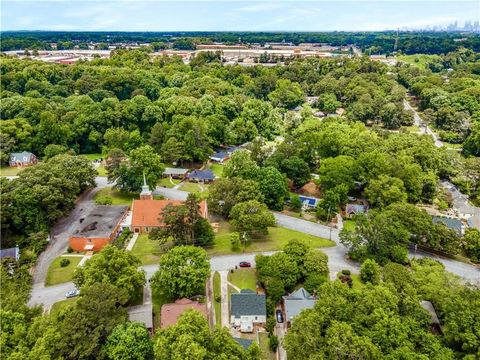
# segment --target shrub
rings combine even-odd
[[[273,335],[269,337],[269,347],[274,353],[277,349],[279,344],[278,337],[274,335]]]
[[[347,276],[351,275],[351,271],[347,269],[344,269],[340,272],[344,275],[349,275]]]
[[[368,259],[366,260],[365,260],[361,267],[360,272],[360,276],[361,280],[365,283],[369,282],[375,285],[379,283],[380,281],[380,271],[381,271],[380,267],[376,262],[376,261],[372,259]]]
[[[60,265],[61,267],[65,267],[69,265],[70,264],[70,260],[65,258],[60,261]]]
[[[72,253],[74,250],[70,247],[72,246],[68,246],[67,251],[67,253]]]
[[[290,200],[290,206],[292,210],[296,210],[297,211],[301,210],[302,206],[302,203],[298,195],[293,195]]]
[[[219,303],[221,302],[221,296],[219,295],[215,295],[215,301]]]
[[[270,336],[272,335],[276,324],[276,321],[274,317],[268,317],[266,323],[266,329]]]
[[[112,205],[113,201],[112,197],[108,196],[100,196],[95,199],[95,203],[99,205]]]

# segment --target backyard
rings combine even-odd
[[[81,256],[69,256],[67,255],[58,257],[52,262],[48,270],[46,279],[45,284],[47,286],[55,285],[61,283],[67,282],[72,280],[74,271],[82,258]],[[71,261],[66,267],[61,267],[60,263],[62,259],[67,259]]]
[[[18,175],[18,172],[25,168],[23,167],[16,167],[2,166],[0,169],[0,176],[14,176]]]
[[[269,360],[276,360],[276,353],[272,352],[269,347],[269,344],[268,333],[264,332],[259,332],[258,335],[260,348],[264,356],[264,359]]]
[[[336,246],[333,241],[281,227],[269,227],[269,231],[268,235],[257,238],[247,242],[245,250],[249,252],[255,252],[281,250],[291,239],[297,239],[302,240],[314,248]],[[235,251],[231,248],[230,235],[234,230],[228,222],[223,221],[219,223],[219,227],[215,237],[215,244],[207,250],[210,256],[230,254],[236,253],[240,253],[244,250],[242,248]]]
[[[131,252],[134,255],[140,259],[143,265],[152,264],[158,264],[160,257],[162,253],[161,247],[159,241],[151,240],[147,234],[140,234]]]
[[[165,177],[167,178],[163,178],[156,184],[161,187],[172,188],[177,185],[181,182],[181,180],[175,179],[169,178],[171,177]]]
[[[186,181],[181,185],[180,190],[190,192],[198,195],[202,198],[206,198],[208,195],[208,190],[209,184],[203,184],[191,182]]]
[[[213,172],[216,177],[222,177],[224,165],[217,163],[210,163],[207,167]]]

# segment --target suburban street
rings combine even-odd
[[[414,117],[414,124],[420,128],[419,133],[429,135],[433,137],[435,144],[436,147],[441,147],[444,145],[443,144],[439,139],[438,135],[431,130],[423,121],[417,112],[405,98],[404,101],[404,109],[413,111]]]
[[[105,177],[96,177],[97,187],[91,190],[80,197],[75,208],[68,217],[61,220],[54,228],[54,238],[47,248],[40,256],[36,266],[31,297],[29,306],[44,304],[45,309],[49,309],[54,302],[65,300],[65,294],[68,290],[72,290],[74,286],[72,282],[46,287],[44,285],[47,270],[51,262],[65,251],[68,246],[68,235],[77,227],[77,219],[90,211],[93,206],[93,197],[96,192],[107,186],[111,186]],[[347,249],[339,241],[339,230],[305,220],[274,212],[277,225],[312,235],[322,237],[336,242],[337,246],[320,249],[327,254],[331,278],[335,279],[337,273],[343,269],[348,269],[354,273],[359,273],[359,264],[346,259]],[[429,257],[440,261],[446,269],[472,283],[480,285],[480,269],[472,265],[422,252],[410,253],[408,257],[413,258]],[[254,268],[256,253],[239,254],[211,257],[211,271],[226,271],[232,269],[242,261],[249,261]],[[185,200],[189,192],[169,188],[157,187],[154,193],[173,200]],[[141,267],[145,272],[148,280],[158,268],[158,265],[149,265]],[[275,252],[264,252],[265,255],[270,255]]]

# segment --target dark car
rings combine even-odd
[[[239,263],[239,265],[242,269],[243,268],[251,267],[251,263],[249,262],[243,261]]]
[[[281,310],[276,310],[276,318],[278,323],[283,323],[284,319],[283,318],[283,314]]]

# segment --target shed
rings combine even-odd
[[[0,259],[9,258],[16,259],[14,260],[18,261],[20,256],[19,247],[17,246],[13,248],[0,249]]]

